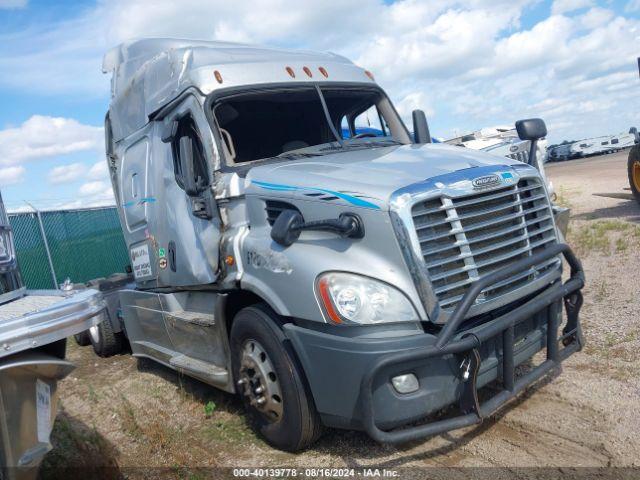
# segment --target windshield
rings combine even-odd
[[[410,143],[406,129],[382,90],[363,87],[324,87],[304,86],[295,88],[270,89],[258,91],[254,90],[234,94],[218,99],[213,105],[214,117],[222,139],[224,153],[228,164],[239,164],[282,156],[298,156],[319,155],[329,150],[333,153],[348,148],[369,148],[397,143]]]

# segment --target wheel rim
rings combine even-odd
[[[633,164],[632,171],[632,175],[634,186],[636,191],[640,192],[640,161],[636,160]]]
[[[242,347],[238,385],[241,393],[253,407],[269,421],[273,423],[280,421],[283,414],[283,403],[280,385],[273,364],[262,345],[254,339],[246,340]]]
[[[93,325],[95,326],[90,327],[89,331],[91,338],[92,339],[94,343],[99,343],[99,332],[98,327],[97,325]]]

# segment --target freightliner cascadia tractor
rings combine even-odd
[[[532,119],[516,122],[520,138],[532,141],[528,163],[448,145],[431,143],[424,112],[414,111],[412,134],[372,75],[339,55],[190,40],[150,39],[122,44],[105,55],[103,70],[112,73],[112,99],[106,119],[107,159],[136,285],[120,292],[121,314],[113,329],[128,337],[133,355],[149,358],[242,398],[253,427],[277,448],[295,452],[312,444],[324,427],[364,430],[378,442],[399,443],[479,423],[582,346],[583,341],[578,317],[584,280],[582,268],[558,231],[546,185],[535,165],[536,141],[547,134],[543,121]],[[491,383],[496,389],[490,397],[479,399],[478,390]],[[562,282],[563,256],[570,271]],[[453,405],[444,417],[431,415]],[[520,364],[527,364],[524,375],[515,374]],[[530,359],[543,349],[539,363]]]

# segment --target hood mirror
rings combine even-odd
[[[414,139],[414,143],[417,144],[431,143],[431,138],[427,120],[424,111],[420,110],[415,110],[412,112]]]
[[[516,121],[515,125],[518,135],[521,140],[526,140],[530,141],[530,146],[528,162],[527,163],[540,170],[540,167],[537,160],[537,143],[539,139],[544,138],[547,134],[547,130],[545,122],[542,119],[536,118],[526,119]]]
[[[519,120],[515,124],[518,135],[521,140],[527,140],[532,141],[541,139],[547,135],[547,130],[545,122],[542,119],[536,118]]]

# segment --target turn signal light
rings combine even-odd
[[[285,69],[289,75],[293,78],[295,78],[295,73],[293,69],[289,66],[288,65]]]
[[[219,71],[217,70],[214,71],[214,76],[217,82],[221,84],[223,83],[223,80],[221,75]]]
[[[329,76],[327,70],[323,67],[319,67],[319,70],[322,75],[326,78]]]
[[[312,78],[312,73],[310,69],[306,66],[305,67],[304,65],[303,70],[308,77]]]
[[[329,280],[326,278],[321,278],[318,283],[318,291],[322,300],[326,312],[329,317],[334,323],[339,324],[343,323],[339,315],[336,311],[333,305],[329,291]]]
[[[366,69],[364,73],[368,76],[366,77],[368,77],[373,81],[375,81],[374,76],[370,71],[367,70]]]

